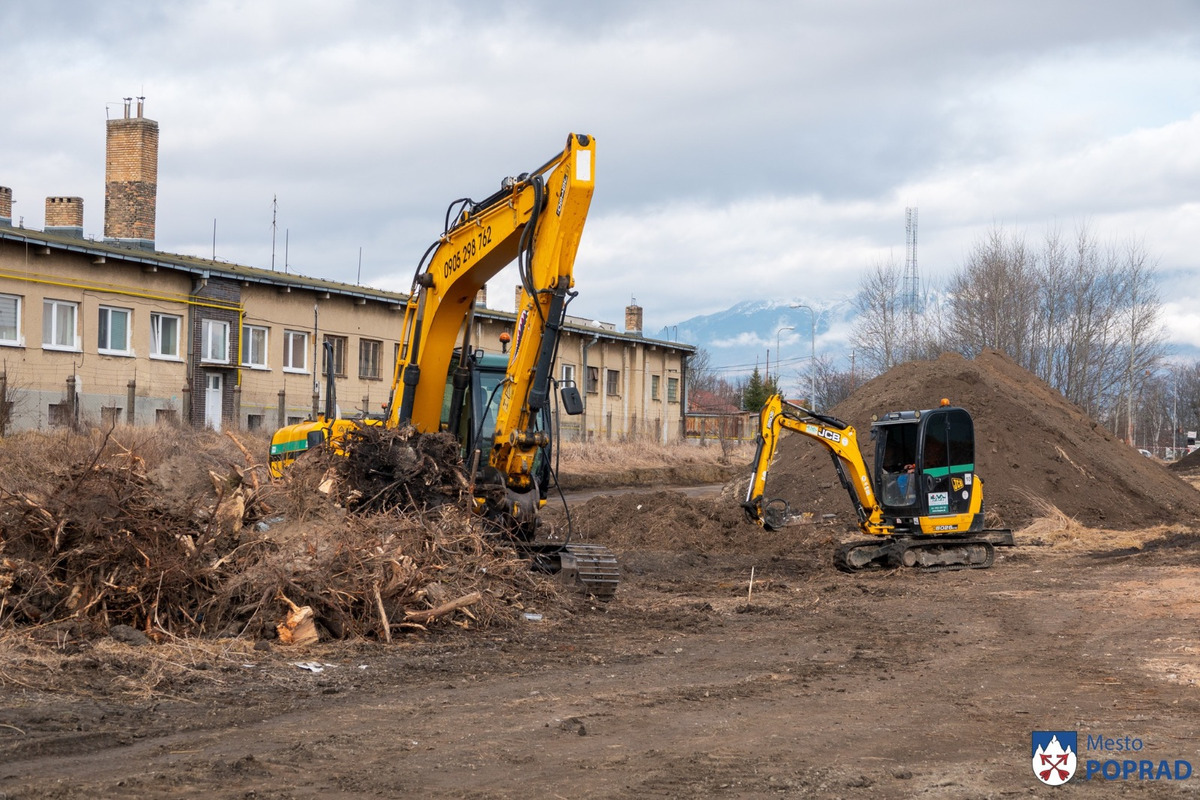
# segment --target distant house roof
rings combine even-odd
[[[710,391],[695,388],[689,395],[689,413],[716,414],[735,414],[743,412],[739,405]]]

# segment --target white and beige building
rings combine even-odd
[[[334,347],[337,398],[342,416],[379,413],[390,398],[405,294],[156,251],[154,242],[158,124],[144,117],[140,100],[135,116],[127,103],[124,118],[108,121],[104,235],[100,239],[84,236],[83,200],[74,196],[46,197],[45,229],[38,231],[12,226],[13,189],[0,187],[0,432],[61,425],[172,424],[269,430],[310,417],[324,404],[325,380],[319,355],[326,340]],[[559,420],[564,438],[617,439],[637,434],[668,442],[682,438],[687,362],[693,346],[642,337],[640,307],[629,306],[623,332],[613,325],[570,316],[558,349],[555,377],[577,383],[585,398],[586,414]],[[512,330],[513,314],[489,309],[481,296],[470,340],[486,351],[501,352],[501,333]]]

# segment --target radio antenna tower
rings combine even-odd
[[[903,291],[905,306],[911,318],[920,312],[920,284],[917,255],[918,227],[918,208],[909,206],[906,210],[906,255]]]
[[[919,272],[917,254],[918,230],[918,207],[906,207],[906,254],[903,290],[903,304],[908,317],[909,345],[915,358],[917,332],[917,317],[922,311]]]

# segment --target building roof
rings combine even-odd
[[[118,244],[53,232],[38,231],[19,227],[0,226],[0,241],[9,241],[46,247],[83,254],[95,260],[100,258],[140,265],[144,268],[175,270],[206,278],[213,276],[282,288],[300,288],[322,293],[372,301],[397,306],[407,303],[408,294],[247,266],[224,261],[122,246]],[[604,324],[577,317],[568,317],[563,328],[577,335],[593,335],[606,340],[621,340],[677,350],[687,355],[696,351],[695,345],[648,338],[633,332],[621,333]],[[482,308],[477,308],[476,316],[498,320],[513,320],[515,313]]]

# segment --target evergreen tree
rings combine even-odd
[[[746,411],[759,411],[770,396],[779,392],[777,379],[769,378],[764,380],[756,366],[743,390],[742,399],[742,408]]]

